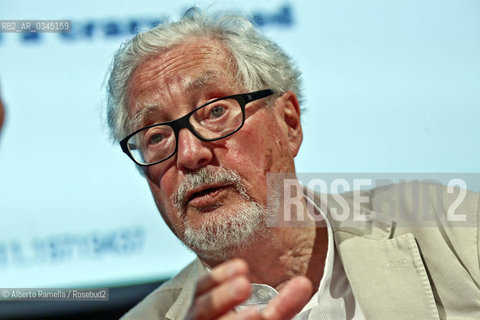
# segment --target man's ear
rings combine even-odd
[[[303,139],[303,133],[300,120],[300,108],[298,100],[296,94],[292,91],[287,91],[280,97],[276,100],[275,104],[275,108],[278,108],[279,113],[276,115],[280,117],[279,121],[284,124],[285,132],[288,141],[289,147],[291,152],[294,157],[297,155]]]

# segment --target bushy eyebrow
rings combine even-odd
[[[158,112],[161,108],[159,104],[157,103],[152,103],[147,102],[140,104],[142,105],[141,110],[134,115],[131,119],[129,123],[129,126],[131,130],[136,130],[140,128],[143,124],[146,121],[144,120],[148,118],[153,114]]]
[[[129,126],[131,130],[135,130],[140,128],[148,117],[155,113],[159,113],[162,109],[162,106],[157,102],[151,101],[146,101],[135,105],[135,107],[140,109],[131,119],[129,122]],[[183,88],[183,92],[187,94],[200,89],[202,90],[209,85],[217,81],[219,77],[219,73],[213,70],[209,70],[202,73],[195,78],[185,82]],[[155,95],[160,95],[160,92]]]
[[[213,70],[209,70],[202,73],[197,77],[187,82],[184,88],[184,92],[186,93],[190,93],[192,91],[200,89],[204,89],[207,85],[211,84],[217,81],[219,77],[219,73]]]

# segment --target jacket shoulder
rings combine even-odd
[[[379,220],[392,221],[398,226],[419,227],[436,227],[440,224],[445,224],[457,227],[476,227],[480,208],[480,193],[467,190],[457,184],[449,186],[436,183],[415,180],[413,181],[390,184],[367,190],[338,194],[328,194],[328,208],[330,219],[338,216],[347,217],[348,223],[352,220],[358,220],[362,217]],[[350,214],[340,214],[346,212]]]

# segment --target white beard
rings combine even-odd
[[[180,240],[202,258],[207,259],[224,260],[232,258],[238,250],[247,246],[256,240],[267,236],[266,212],[262,206],[248,195],[239,175],[234,171],[221,168],[213,172],[204,168],[187,176],[177,192],[172,196],[172,200],[183,221],[183,230],[179,234]],[[236,208],[226,208],[221,205],[215,209],[216,213],[203,213],[202,226],[193,228],[187,217],[184,197],[187,191],[205,184],[217,182],[224,183],[233,183],[237,191],[243,200]]]
[[[247,246],[254,240],[264,237],[266,233],[265,213],[263,209],[257,202],[243,202],[233,213],[225,212],[233,209],[218,208],[224,212],[218,212],[212,216],[206,216],[202,225],[199,229],[192,228],[187,220],[184,225],[183,242],[195,252],[205,258],[219,260],[224,260],[232,258],[238,250]]]

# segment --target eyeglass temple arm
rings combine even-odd
[[[250,93],[245,95],[246,97],[246,102],[248,103],[271,95],[274,93],[273,90],[269,89],[265,89],[265,90],[258,91]]]

